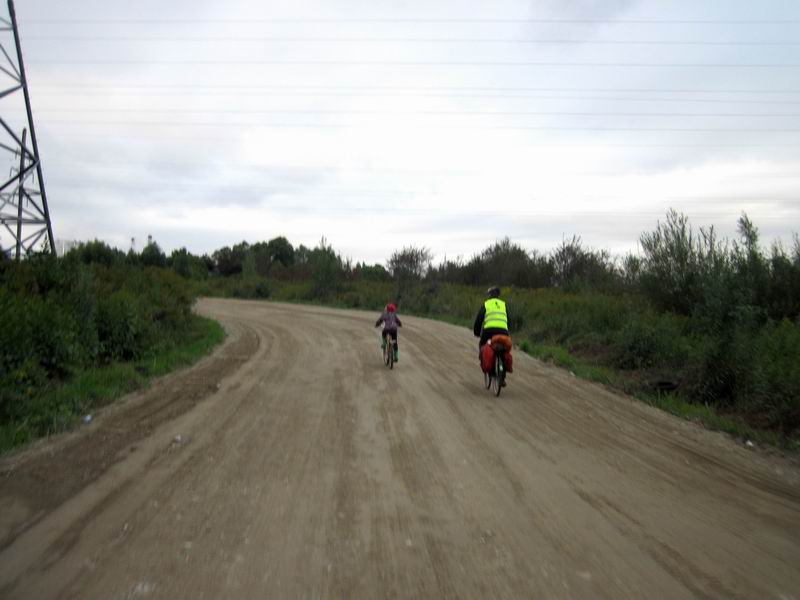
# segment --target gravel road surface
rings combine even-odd
[[[224,346],[195,366],[170,376],[102,411],[90,424],[0,460],[0,598],[60,599],[389,598],[712,598],[800,599],[800,477],[796,459],[765,453],[671,416],[516,352],[515,371],[499,399],[483,388],[472,331],[428,320],[403,317],[399,362],[392,371],[382,365],[374,313],[209,298],[198,303],[198,311],[221,321],[229,334]]]

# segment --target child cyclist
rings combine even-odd
[[[384,328],[382,332],[382,348],[385,349],[387,335],[392,334],[393,342],[394,361],[398,362],[398,341],[397,328],[403,326],[396,313],[396,306],[391,303],[386,306],[384,311],[376,322],[374,327],[378,327],[383,323]]]

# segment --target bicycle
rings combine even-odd
[[[383,353],[383,359],[385,364],[389,369],[393,369],[394,361],[394,339],[392,334],[388,333],[384,338],[382,335]]]
[[[499,396],[502,388],[505,387],[506,371],[505,357],[506,347],[503,343],[494,343],[492,347],[494,354],[493,368],[489,371],[484,373],[484,382],[486,389],[491,389],[497,398]]]

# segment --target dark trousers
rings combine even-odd
[[[395,352],[398,350],[398,338],[397,329],[384,329],[382,332],[382,337],[385,339],[388,334],[391,334],[393,339],[393,348]]]

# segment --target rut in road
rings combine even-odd
[[[229,335],[225,345],[211,357],[106,411],[87,429],[50,440],[1,461],[0,598],[238,598],[269,597],[430,598],[543,597],[574,598],[795,598],[800,586],[800,480],[795,462],[752,452],[721,435],[706,431],[518,353],[509,385],[498,400],[482,387],[475,340],[468,330],[422,319],[406,318],[400,332],[401,360],[391,372],[383,364],[371,313],[243,301],[202,300],[197,311],[222,321]]]

